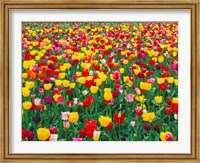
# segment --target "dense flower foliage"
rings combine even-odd
[[[125,22],[108,22],[104,23],[98,22],[22,22],[22,140],[33,141],[141,141],[178,141],[178,22],[147,22],[141,23]]]

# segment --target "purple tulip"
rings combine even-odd
[[[112,92],[112,96],[115,98],[117,98],[120,94],[121,93],[117,90],[113,90]]]
[[[142,72],[138,73],[137,77],[138,76],[140,78],[144,78],[144,75]]]
[[[141,61],[137,60],[136,59],[135,64],[139,65],[141,63],[139,62]]]
[[[134,85],[133,84],[132,89],[138,88]]]
[[[74,64],[78,64],[79,60],[78,59],[74,59],[73,62]]]
[[[156,64],[156,68],[157,70],[161,69],[161,65],[160,64]]]
[[[150,72],[152,76],[155,72],[153,70],[150,71]]]
[[[28,131],[28,135],[27,138],[28,136],[28,141],[33,141],[35,133],[33,132],[35,131]]]
[[[78,76],[77,78],[77,75],[73,74],[72,77],[73,80],[77,80]]]
[[[138,56],[139,57],[143,59],[147,57],[146,56],[144,53],[139,53]]]
[[[145,124],[144,125],[144,129],[147,131],[151,130],[150,129],[150,125],[147,123]]]
[[[34,119],[34,121],[36,124],[40,122],[40,117],[39,116],[35,116]]]
[[[49,63],[48,66],[48,68],[53,69],[55,69],[54,65],[52,64],[54,63]]]
[[[48,77],[44,78],[44,83],[48,84],[49,82],[50,84],[50,78],[46,78]]]
[[[52,98],[50,96],[46,96],[44,99],[45,103],[47,104],[51,104],[52,102]]]

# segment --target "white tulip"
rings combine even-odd
[[[49,141],[57,141],[58,137],[58,134],[51,134],[50,137]]]

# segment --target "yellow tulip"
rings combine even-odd
[[[143,113],[142,115],[143,121],[147,121],[151,123],[152,123],[152,122],[155,118],[156,117],[154,112],[150,112],[148,113]]]
[[[26,81],[25,86],[26,88],[31,89],[34,87],[34,82],[30,81]]]
[[[168,83],[171,84],[174,82],[174,78],[172,77],[168,77],[167,80]]]
[[[97,84],[95,85],[99,87],[102,83],[102,80],[100,79],[96,79],[93,81]]]
[[[60,79],[64,79],[66,74],[64,73],[59,73],[59,77]]]
[[[32,107],[32,103],[28,101],[24,102],[23,101],[22,107],[23,105],[23,109],[28,110]]]
[[[70,81],[68,80],[63,80],[63,83],[62,83],[64,87],[69,87],[70,83]]]
[[[22,94],[24,97],[28,97],[30,95],[30,91],[27,87],[23,87],[22,90]]]
[[[98,90],[98,87],[96,86],[91,86],[90,89],[91,93],[96,94]]]
[[[43,128],[38,128],[37,131],[37,136],[40,141],[44,141],[48,139],[50,137],[50,133],[49,129]]]
[[[103,127],[107,127],[108,126],[110,122],[112,122],[111,118],[107,116],[100,116],[98,120],[101,126]]]
[[[75,88],[76,84],[77,83],[70,83],[70,85],[69,85],[71,89]]]
[[[52,84],[50,83],[48,84],[44,84],[44,89],[46,90],[50,90],[52,86]]]
[[[112,98],[112,93],[108,92],[105,92],[104,94],[104,98],[106,101],[110,101]]]
[[[61,86],[62,82],[61,80],[55,80],[55,85],[57,86]]]
[[[162,103],[163,97],[161,96],[156,96],[154,99],[156,102],[157,103],[159,104]]]
[[[69,120],[68,118],[69,122],[74,123],[78,121],[79,117],[79,116],[78,112],[71,112],[69,116]]]
[[[94,130],[93,135],[93,140],[95,141],[99,141],[100,135],[101,132],[99,131]]]
[[[159,84],[163,84],[165,82],[165,78],[157,78],[157,83]]]
[[[86,78],[84,77],[80,77],[76,80],[81,84],[85,84],[86,80]]]

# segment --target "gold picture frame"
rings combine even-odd
[[[200,1],[198,0],[148,0],[149,1],[127,0],[123,1],[117,0],[109,0],[105,1],[101,0],[87,0],[83,1],[79,0],[56,0],[58,1],[46,0],[41,1],[35,0],[26,1],[24,0],[1,0],[1,36],[0,43],[1,47],[0,49],[1,59],[0,80],[1,78],[0,90],[1,94],[0,109],[1,122],[0,123],[1,130],[0,134],[1,138],[1,162],[9,163],[17,161],[20,162],[45,162],[49,161],[64,162],[104,162],[189,162],[200,162],[200,136],[199,132],[200,124],[200,91],[198,83],[200,82],[200,63],[199,32],[199,13]],[[9,154],[9,120],[10,122],[9,114],[9,10],[12,9],[158,9],[162,10],[171,9],[187,9],[191,10],[191,82],[191,154],[120,154],[49,154]]]

